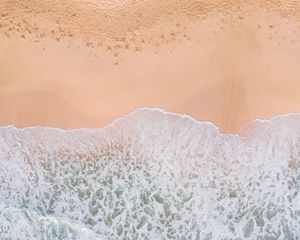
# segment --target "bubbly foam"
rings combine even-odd
[[[143,108],[101,129],[66,130],[37,127],[18,129],[12,126],[0,128],[0,225],[5,227],[0,229],[0,235],[9,237],[22,236],[22,239],[220,239],[300,239],[300,163],[300,114],[291,114],[276,117],[268,121],[257,120],[244,127],[239,134],[222,134],[212,123],[198,122],[189,117],[165,112],[161,110]]]

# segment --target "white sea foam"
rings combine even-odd
[[[217,127],[208,122],[198,122],[187,116],[168,113],[158,109],[145,109],[140,109],[102,129],[61,130],[42,127],[35,127],[20,129],[10,126],[0,128],[0,227],[0,239],[84,239],[152,239],[300,239],[300,114],[292,114],[279,116],[267,121],[258,120],[245,126],[239,134],[221,134]]]

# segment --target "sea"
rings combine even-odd
[[[170,239],[183,240],[237,240],[248,239],[271,240],[300,240],[300,114],[295,113],[277,116],[269,120],[256,120],[248,124],[237,134],[224,134],[211,122],[199,122],[188,116],[166,112],[160,109],[141,108],[124,117],[117,119],[111,124],[99,129],[84,129],[68,130],[44,127],[17,128],[13,126],[0,127],[0,240],[166,240]]]

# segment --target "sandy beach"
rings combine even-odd
[[[76,1],[20,1],[0,0],[0,125],[12,124],[19,127],[39,125],[65,128],[102,127],[118,117],[124,116],[139,107],[158,107],[170,112],[187,114],[200,121],[210,121],[217,125],[223,132],[236,132],[245,124],[257,118],[270,118],[275,115],[291,112],[300,112],[300,17],[299,3],[295,1],[233,1],[174,1],[122,1],[109,4],[105,1],[84,0]]]
[[[23,240],[43,239],[86,240],[172,240],[293,239],[300,239],[300,9],[300,0],[55,0],[0,0],[0,239]]]

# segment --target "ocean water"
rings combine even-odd
[[[175,239],[181,240],[196,239],[262,239],[300,239],[300,114],[291,114],[276,117],[268,121],[255,121],[243,128],[239,134],[221,134],[217,127],[210,123],[195,121],[189,117],[165,112],[160,109],[140,109],[102,129],[61,130],[42,127],[35,127],[20,129],[10,126],[0,128],[0,239],[44,239],[121,240],[145,239],[152,240]]]

